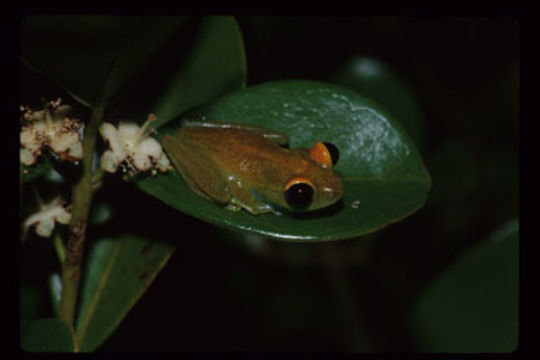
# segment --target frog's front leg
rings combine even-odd
[[[162,142],[167,153],[171,159],[176,169],[191,189],[196,193],[209,200],[224,204],[230,202],[230,195],[227,190],[227,185],[222,177],[218,166],[216,166],[215,161],[205,152],[200,148],[191,144],[188,146],[184,143],[169,135],[164,135]]]
[[[282,214],[273,207],[273,206],[258,199],[254,196],[248,188],[243,187],[242,183],[231,177],[228,178],[228,190],[231,197],[229,203],[226,208],[229,210],[236,211],[243,209],[254,215],[271,212],[277,215]]]

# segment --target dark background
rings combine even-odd
[[[409,328],[409,311],[422,290],[464,251],[485,238],[492,230],[518,215],[518,192],[519,40],[519,23],[514,19],[502,17],[478,18],[435,17],[431,18],[397,17],[269,17],[238,16],[238,21],[244,37],[248,69],[248,85],[284,79],[307,79],[331,82],[350,59],[361,55],[378,59],[394,69],[414,91],[422,110],[423,138],[419,148],[434,182],[430,197],[424,208],[404,220],[370,236],[330,243],[308,244],[284,243],[225,231],[183,215],[129,186],[121,183],[113,191],[105,189],[98,197],[116,200],[115,225],[137,231],[145,231],[169,241],[179,238],[175,254],[115,333],[102,347],[103,351],[167,350],[172,351],[415,351]],[[42,271],[21,271],[23,281],[44,286],[46,273],[57,266],[53,250],[46,241],[35,241],[24,254]],[[37,93],[59,93],[42,79],[23,69],[23,87]],[[50,317],[50,304],[45,300],[41,304],[43,314]],[[128,212],[138,203],[146,209],[144,214]]]

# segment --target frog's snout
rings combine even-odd
[[[321,202],[326,203],[324,204],[330,205],[338,201],[342,197],[343,191],[343,181],[339,178],[332,178],[323,183],[321,188],[322,192]]]
[[[340,191],[337,189],[326,187],[322,189],[322,191],[327,202],[332,203],[338,200],[341,196],[341,191]]]

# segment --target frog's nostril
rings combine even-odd
[[[338,196],[338,192],[331,188],[323,188],[323,192],[326,196],[329,199],[333,199],[337,197]]]

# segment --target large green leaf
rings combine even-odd
[[[195,29],[191,38],[185,40],[174,37],[167,45],[167,51],[148,66],[152,69],[152,74],[146,77],[146,81],[142,81],[139,87],[143,89],[140,96],[134,96],[137,100],[135,108],[132,96],[126,97],[128,109],[132,110],[141,109],[139,113],[151,112],[157,115],[157,120],[152,126],[158,127],[191,108],[207,102],[224,93],[235,90],[245,85],[246,75],[246,63],[242,35],[234,18],[229,16],[208,16],[202,18],[194,24]],[[149,87],[158,89],[153,97],[148,91]],[[149,104],[147,108],[141,108],[144,104]],[[184,26],[191,26],[190,22]]]
[[[136,236],[126,235],[111,239],[102,239],[93,244],[88,255],[88,262],[84,272],[85,276],[82,283],[81,305],[77,321],[76,331],[80,352],[92,351],[102,344],[113,332],[121,322],[125,316],[143,294],[166,263],[174,250],[172,246]]]
[[[91,106],[105,90],[110,97],[115,95],[130,77],[146,62],[149,57],[178,26],[184,19],[179,17],[89,16],[57,15],[53,16],[31,16],[24,19],[22,25],[21,51],[23,63],[55,82],[83,104]]]
[[[139,180],[135,183],[142,189],[181,211],[220,226],[248,231],[271,237],[300,241],[309,240],[314,241],[333,240],[353,237],[368,233],[404,218],[420,208],[426,199],[430,184],[430,178],[414,145],[389,114],[379,106],[353,91],[323,83],[304,81],[284,81],[263,84],[240,90],[186,115],[190,119],[208,119],[216,121],[245,123],[262,126],[287,133],[290,138],[290,148],[310,147],[318,140],[333,142],[340,149],[340,159],[335,169],[344,179],[344,193],[342,207],[337,206],[325,212],[300,217],[265,214],[254,216],[244,211],[232,212],[204,199],[192,192],[176,172]],[[160,136],[177,130],[180,123],[176,122],[160,130]]]
[[[484,353],[499,352],[511,352],[517,349],[518,344],[519,262],[519,224],[517,218],[504,226],[475,248],[465,254],[450,268],[425,290],[413,310],[412,328],[417,341],[418,350],[424,352],[467,353],[480,352]]]
[[[21,332],[21,342],[20,344],[22,349],[29,352],[73,352],[75,349],[74,335],[68,325],[53,318],[46,318],[33,321],[23,328]]]
[[[356,56],[348,61],[348,62],[336,75],[334,81],[336,84],[348,87],[359,92],[365,96],[377,101],[390,111],[405,128],[418,147],[422,147],[424,140],[424,122],[422,110],[416,95],[411,86],[388,65],[378,59],[367,56]]]
[[[164,50],[151,59],[145,66],[145,70],[116,106],[116,111],[124,118],[143,119],[150,113],[155,113],[158,119],[152,126],[158,127],[191,108],[207,102],[217,96],[244,86],[246,77],[246,63],[241,32],[234,18],[229,16],[207,16],[199,18],[190,18],[181,25],[178,30],[163,46]]]

